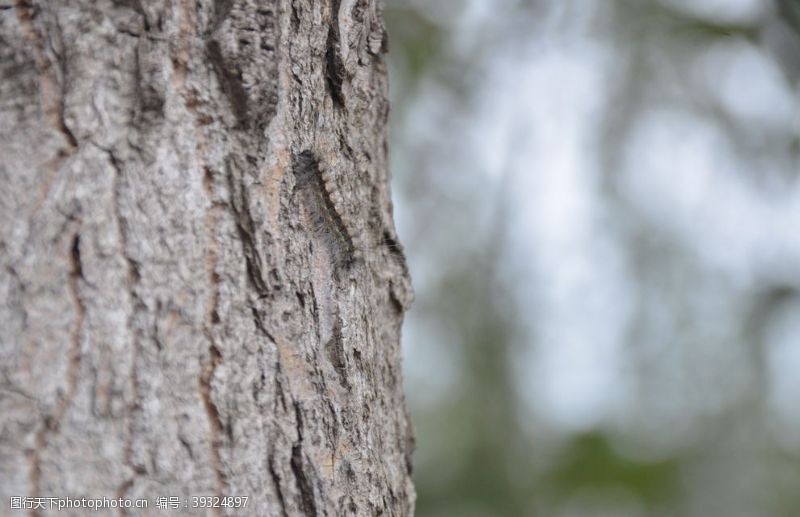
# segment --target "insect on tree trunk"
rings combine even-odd
[[[400,324],[412,296],[405,261],[395,236],[387,173],[386,123],[387,117],[386,36],[377,0],[9,0],[0,4],[0,436],[0,494],[5,515],[12,497],[149,499],[149,510],[118,509],[120,515],[153,515],[158,497],[180,497],[180,508],[170,514],[249,515],[411,515],[414,495],[410,479],[411,435],[403,398],[399,351]],[[212,509],[196,509],[196,496],[222,497]],[[222,506],[226,496],[248,497],[246,508]]]

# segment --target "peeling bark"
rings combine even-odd
[[[120,515],[148,515],[159,496],[249,496],[247,509],[217,508],[214,515],[412,515],[414,494],[410,479],[411,433],[403,400],[399,352],[400,325],[412,296],[405,260],[394,230],[387,173],[385,32],[378,0],[156,0],[19,0],[0,9],[0,368],[0,494],[6,509],[11,496],[148,498],[150,510],[121,510]],[[195,515],[203,511],[182,508],[171,513]]]

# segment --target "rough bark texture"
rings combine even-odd
[[[395,236],[387,181],[385,37],[378,0],[1,0],[0,5],[0,387],[0,494],[5,514],[10,496],[143,497],[152,501],[159,496],[226,495],[250,497],[246,510],[218,508],[208,515],[409,515],[414,497],[409,475],[410,432],[403,401],[399,353],[400,325],[411,296],[406,267]],[[169,514],[199,514],[182,508]]]

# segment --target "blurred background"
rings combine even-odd
[[[800,96],[800,0],[387,0],[393,109],[391,147],[397,225],[409,259],[418,297],[404,326],[405,382],[417,439],[415,470],[418,516],[645,516],[800,516]]]

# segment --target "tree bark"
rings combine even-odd
[[[0,5],[0,372],[0,493],[6,510],[11,496],[148,498],[149,510],[119,510],[120,515],[153,515],[156,497],[180,496],[181,508],[170,514],[251,515],[410,515],[415,495],[410,480],[411,434],[403,399],[399,352],[400,325],[412,295],[407,270],[394,230],[387,173],[385,33],[379,0],[20,0]],[[247,508],[192,509],[192,496],[248,496]]]

